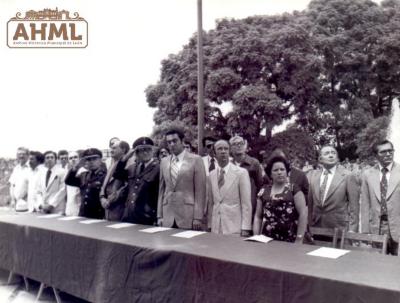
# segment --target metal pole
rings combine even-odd
[[[197,29],[198,37],[197,51],[198,57],[198,103],[197,101],[198,109],[198,153],[203,156],[203,151],[202,140],[204,136],[204,77],[203,54],[203,38],[202,15],[202,0],[197,0],[197,7],[198,19],[197,17],[198,25],[198,31]]]

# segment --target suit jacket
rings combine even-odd
[[[159,178],[160,166],[158,161],[153,159],[145,168],[141,173],[139,170],[140,163],[136,163],[127,167],[126,170],[123,162],[117,168],[116,177],[128,183],[128,194],[126,200],[122,221],[146,225],[152,225],[156,223],[157,217],[158,192],[159,190]]]
[[[211,228],[212,232],[224,234],[240,234],[241,230],[252,230],[252,213],[251,190],[251,185],[249,175],[246,169],[231,164],[229,169],[225,176],[225,180],[224,184],[220,189],[218,186],[218,171],[216,170],[212,171],[209,176],[208,179],[210,191],[209,192],[209,199],[212,211]]]
[[[121,192],[121,188],[125,185],[123,182],[115,178],[114,174],[116,170],[117,166],[120,161],[113,161],[109,169],[108,170],[102,186],[100,192],[100,196],[105,198],[110,202],[109,207],[105,211],[105,219],[112,221],[121,221],[124,210],[124,206],[126,197],[125,191]],[[112,194],[116,195],[115,198],[111,199]]]
[[[203,156],[202,158],[203,162],[205,168],[206,176],[209,176],[209,167],[211,163],[209,162],[211,162],[208,155],[207,156]],[[215,162],[214,161],[215,166],[215,170],[218,166],[218,163],[216,159],[215,158],[214,156]]]
[[[172,159],[172,155],[162,159],[160,166],[160,178],[158,202],[157,213],[157,217],[163,220],[163,226],[170,227],[174,225],[174,219],[179,228],[192,229],[192,224],[194,219],[203,220],[205,207],[206,191],[206,175],[204,165],[201,157],[191,153],[185,152],[184,156],[177,178],[175,186],[172,182],[170,168]]]
[[[48,169],[46,168],[40,171],[40,175],[38,177],[36,185],[36,209],[40,206],[50,205],[54,207],[52,213],[58,213],[63,214],[65,213],[66,199],[66,187],[64,182],[65,176],[65,170],[55,166],[52,170],[49,181],[46,187],[46,176]]]
[[[309,204],[309,224],[313,226],[331,228],[335,227],[348,229],[355,232],[358,232],[359,214],[359,194],[360,190],[355,177],[348,171],[338,166],[337,167],[331,183],[327,191],[324,203],[322,204],[320,200],[320,181],[322,170],[314,171],[310,178],[310,187],[308,200]]]
[[[379,166],[377,164],[376,166],[367,170],[362,174],[361,197],[361,232],[368,233],[379,234],[380,216],[380,210],[381,208],[380,203],[381,199]],[[398,163],[394,163],[391,171],[386,198],[389,226],[392,238],[397,242],[400,236],[400,166]]]

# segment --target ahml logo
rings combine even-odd
[[[88,44],[88,23],[83,17],[82,19],[76,11],[71,18],[69,11],[63,10],[59,11],[57,7],[55,10],[47,9],[40,11],[31,10],[26,12],[24,18],[20,12],[14,17],[9,20],[7,24],[7,45],[11,48],[85,48]]]

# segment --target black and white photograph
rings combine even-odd
[[[0,302],[9,303],[266,303],[355,303],[400,302],[400,0],[148,0],[144,1],[34,0],[0,0]]]

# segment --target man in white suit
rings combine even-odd
[[[206,191],[206,175],[204,165],[200,156],[191,153],[185,150],[183,144],[184,134],[179,130],[174,129],[167,132],[165,136],[166,142],[171,153],[171,155],[162,159],[160,166],[160,176],[159,191],[157,213],[158,224],[165,227],[169,227],[198,230],[202,229],[202,223],[205,209]]]
[[[45,163],[45,169],[42,170],[41,174],[38,178],[37,185],[37,196],[36,200],[37,204],[37,209],[45,213],[54,213],[63,214],[65,213],[66,197],[66,186],[64,182],[65,176],[65,170],[56,165],[57,155],[54,151],[48,151],[44,153]]]
[[[374,151],[379,164],[367,170],[362,174],[361,197],[361,232],[365,233],[380,234],[387,234],[389,239],[388,244],[388,253],[396,255],[398,250],[398,240],[400,236],[400,164],[393,162],[394,150],[393,144],[389,140],[385,140],[378,143],[374,146]]]
[[[237,166],[230,163],[229,154],[229,143],[224,140],[218,140],[214,146],[215,152],[219,167],[211,172],[208,178],[210,192],[209,190],[210,211],[212,211],[211,226],[211,231],[220,234],[234,234],[244,236],[251,236],[252,216],[251,187],[249,175],[246,169]]]

